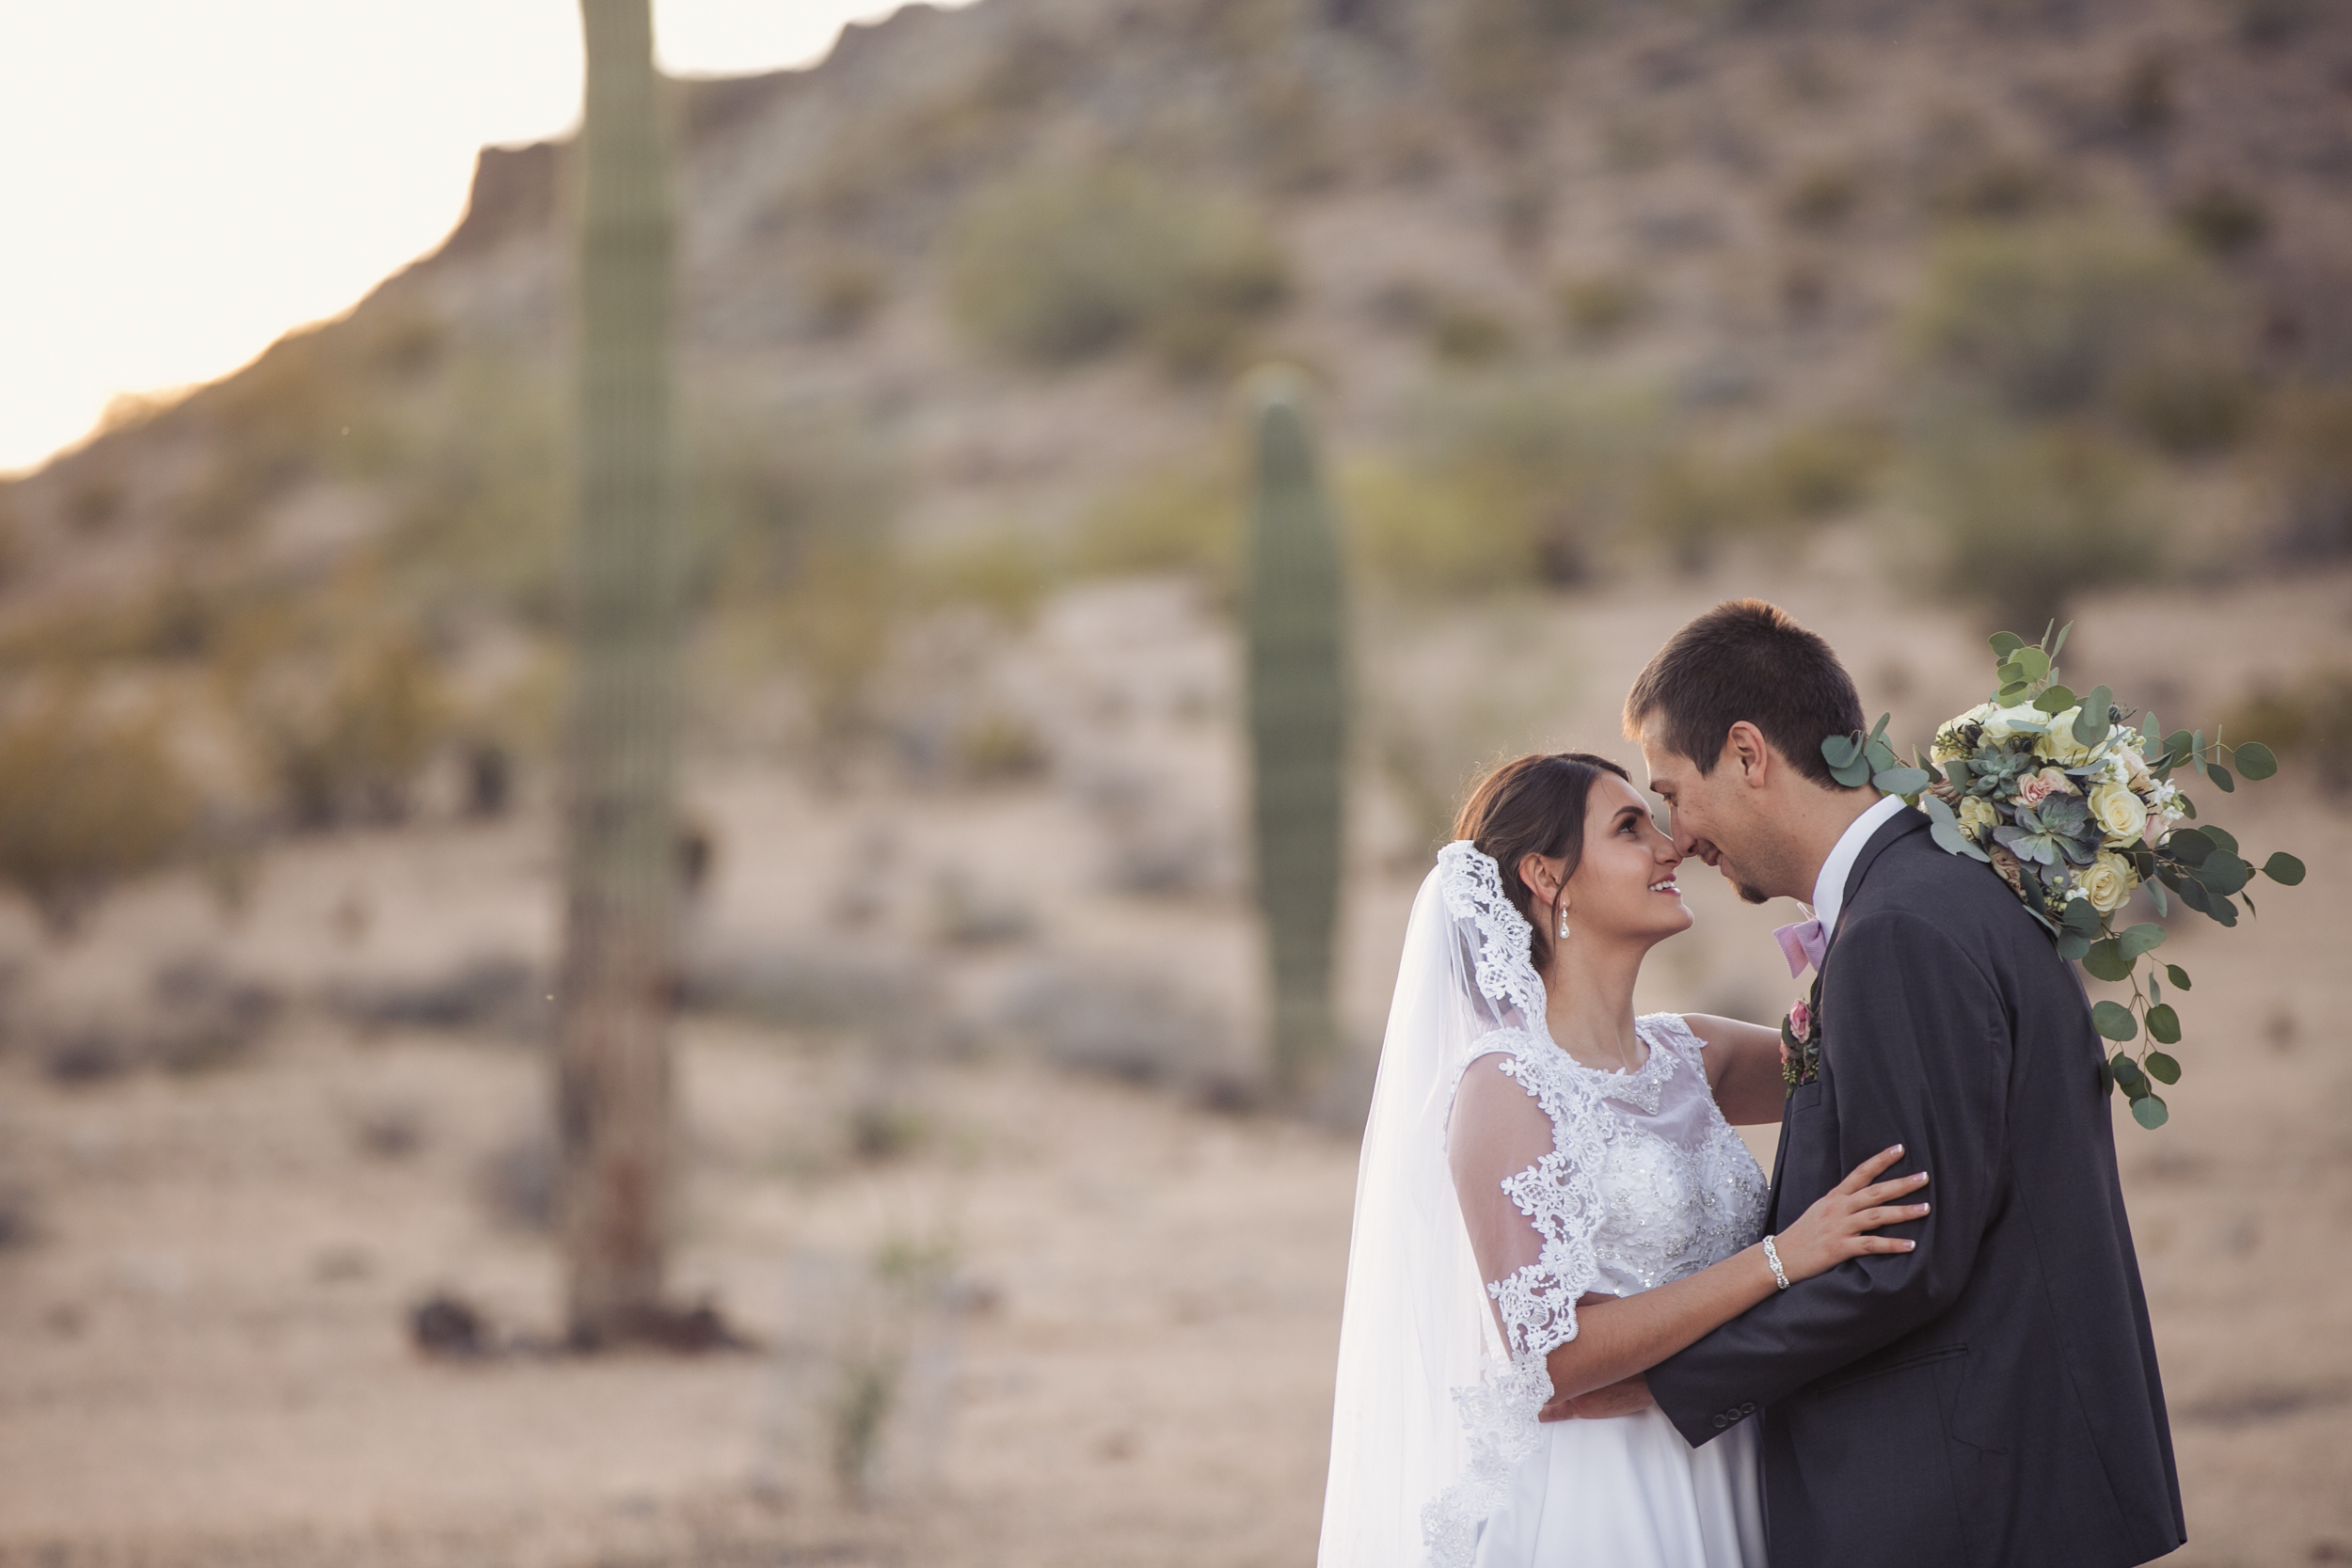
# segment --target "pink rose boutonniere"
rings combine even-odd
[[[1809,998],[1799,1000],[1784,1019],[1781,1031],[1780,1053],[1782,1075],[1788,1091],[1816,1080],[1820,1070],[1819,1013],[1819,976]]]

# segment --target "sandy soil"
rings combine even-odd
[[[274,856],[243,922],[225,928],[191,883],[165,882],[120,897],[77,947],[47,950],[22,926],[0,928],[42,1006],[109,1002],[191,942],[295,999],[261,1045],[211,1069],[59,1082],[20,1029],[0,1055],[0,1185],[31,1227],[0,1260],[0,1564],[714,1564],[818,1561],[976,1564],[1299,1564],[1312,1557],[1355,1157],[1352,1140],[1320,1126],[1206,1111],[1190,1095],[1067,1073],[983,1025],[884,1059],[830,1033],[696,1016],[680,1029],[686,1187],[675,1275],[682,1296],[713,1295],[765,1348],[705,1357],[422,1359],[405,1342],[406,1310],[437,1289],[462,1291],[513,1334],[547,1334],[557,1320],[550,1248],[485,1197],[494,1169],[526,1170],[547,1085],[533,1052],[497,1033],[357,1028],[320,1003],[339,982],[437,971],[485,951],[544,955],[552,876],[541,821],[310,840]],[[2342,932],[2352,911],[2352,820],[2285,784],[2241,794],[2220,815],[2251,848],[2293,845],[2315,869],[2305,889],[2264,897],[2264,941],[2184,924],[2167,952],[2197,974],[2172,1126],[2118,1134],[2175,1422],[2197,1565],[2352,1560],[2352,1492],[2341,1483],[2352,1426],[2352,1075]],[[900,953],[977,1020],[1026,965],[1116,959],[1197,990],[1222,1022],[1200,1051],[1231,1056],[1249,1031],[1248,911],[1230,883],[1143,897],[1101,872],[1123,828],[1076,802],[1066,759],[1053,782],[1000,791],[822,798],[750,766],[708,771],[699,795],[725,850],[706,919],[721,939],[789,941],[835,918],[882,823],[891,831],[885,908],[857,928],[870,953]],[[2095,607],[2078,635],[2087,655],[2165,683],[2167,714],[2217,711],[2265,672],[2343,652],[2342,583]],[[1494,724],[1606,743],[1613,695],[1667,628],[1714,595],[1701,583],[1630,602],[1589,601],[1416,631],[1415,672],[1549,661],[1566,671]],[[1789,593],[1912,732],[1971,695],[1976,661],[1957,619],[1850,600],[1832,565]],[[1693,878],[1699,929],[1659,953],[1644,1004],[1778,1012],[1788,990],[1757,911]],[[1348,927],[1347,1006],[1360,1037],[1376,1026],[1417,857],[1394,802],[1366,810]],[[1094,776],[1139,769],[1167,794],[1229,800],[1199,702],[1177,691],[1160,718],[1096,726]],[[843,1372],[880,1346],[914,1356],[866,1506],[847,1503],[828,1473]],[[965,950],[930,934],[943,868],[1026,901],[1025,935]],[[1216,713],[1222,665],[1177,618],[1136,669],[1191,673]],[[878,1105],[903,1132],[882,1158],[856,1155],[852,1128]],[[891,1285],[876,1259],[936,1262],[946,1288]],[[2312,629],[2290,646],[2256,634],[2287,623]]]

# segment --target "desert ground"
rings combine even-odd
[[[547,811],[318,836],[272,849],[234,915],[183,875],[127,889],[65,944],[11,911],[0,936],[15,974],[1,1074],[0,1564],[1302,1564],[1313,1555],[1357,1151],[1344,1115],[1275,1117],[1246,1093],[1256,959],[1248,901],[1226,872],[1169,893],[1115,876],[1138,798],[1230,849],[1233,812],[1227,634],[1176,586],[1085,590],[1043,614],[1003,664],[1074,720],[1044,777],[991,789],[821,784],[749,754],[706,758],[691,793],[721,847],[695,936],[719,968],[765,952],[808,954],[771,990],[849,980],[814,1003],[693,1007],[679,1023],[677,1294],[715,1302],[753,1349],[582,1358],[548,1352],[560,1311],[542,1191],[547,1077],[526,996],[432,1009],[484,956],[547,960],[557,882]],[[2168,1384],[2197,1566],[2351,1560],[2352,1068],[2345,1033],[2352,817],[2291,777],[2200,803],[2257,853],[2291,846],[2313,873],[2234,933],[2176,920],[2167,953],[2196,974],[2170,1126],[2150,1134],[2118,1110],[2117,1140]],[[1614,695],[1668,629],[1738,583],[1722,576],[1621,597],[1555,598],[1411,627],[1385,654],[1441,689],[1448,668],[1521,680],[1495,740],[1614,749]],[[2157,693],[2169,722],[2223,711],[2266,674],[2346,652],[2344,580],[2093,601],[2074,636],[2083,672]],[[1876,601],[1830,541],[1812,566],[1762,583],[1838,642],[1899,736],[1978,695],[1970,618],[1933,605]],[[1702,871],[1685,879],[1700,926],[1652,961],[1643,1005],[1778,1013],[1788,986],[1757,911]],[[1368,1057],[1423,849],[1404,808],[1368,797],[1357,810],[1343,988],[1352,1034]],[[141,989],[190,955],[278,1000],[250,1038],[169,1059],[103,1060],[105,1041],[165,1028],[179,992]],[[428,1357],[410,1343],[410,1311],[443,1291],[484,1314],[495,1354]],[[888,1368],[888,1396],[857,1414],[858,1375]],[[1158,1033],[1128,1017],[1168,997]]]

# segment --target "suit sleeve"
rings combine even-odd
[[[1837,1169],[1841,1174],[1898,1141],[1907,1151],[1886,1176],[1926,1168],[1931,1215],[1879,1232],[1919,1241],[1911,1254],[1867,1254],[1780,1292],[1649,1370],[1646,1381],[1660,1406],[1691,1444],[1700,1445],[1746,1416],[1927,1324],[1958,1300],[1996,1205],[2007,1163],[2006,1091],[2012,1038],[1998,990],[1983,969],[1930,920],[1910,911],[1883,911],[1861,917],[1840,934],[1822,986],[1824,1069],[1833,1081]]]

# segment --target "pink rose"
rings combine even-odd
[[[2079,791],[2059,768],[2046,768],[2020,782],[2017,797],[2027,806],[2037,807],[2052,794],[2075,794]]]
[[[1789,1017],[1791,1032],[1800,1042],[1810,1042],[1812,1031],[1812,1017],[1806,1001],[1799,1000],[1792,1008]]]

